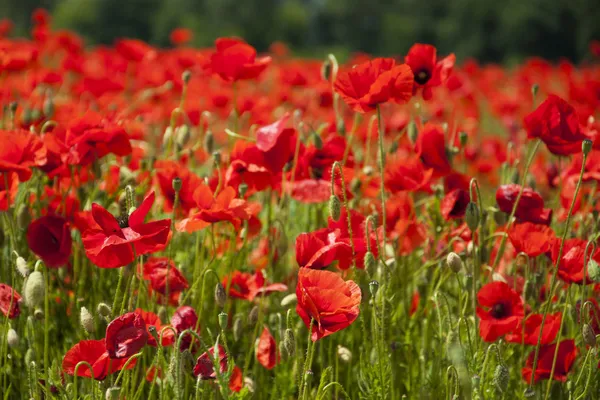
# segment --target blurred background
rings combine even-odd
[[[119,37],[139,38],[159,46],[168,46],[170,31],[177,27],[191,28],[195,33],[193,44],[197,46],[210,46],[216,37],[235,35],[243,38],[260,50],[266,50],[274,40],[286,42],[296,55],[321,57],[325,52],[335,51],[339,58],[357,51],[380,55],[404,54],[414,42],[436,44],[440,54],[455,52],[459,60],[472,57],[484,62],[501,62],[511,65],[528,56],[541,56],[551,60],[566,58],[578,63],[588,58],[590,41],[600,39],[600,0],[302,0],[0,0],[0,18],[11,18],[15,24],[14,35],[27,35],[31,27],[30,14],[37,7],[44,7],[53,14],[53,27],[72,29],[85,38],[87,44],[109,44]]]

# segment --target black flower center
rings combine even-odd
[[[430,71],[426,70],[420,70],[414,75],[414,79],[418,84],[423,85],[427,83],[431,77]]]
[[[503,303],[497,303],[492,307],[491,314],[494,318],[499,319],[501,319],[507,316],[509,311],[505,304]]]
[[[125,228],[129,227],[128,220],[128,215],[126,214],[121,214],[116,218],[118,222],[120,228]]]

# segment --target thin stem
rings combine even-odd
[[[387,216],[386,212],[385,195],[385,155],[383,143],[384,131],[383,121],[381,115],[381,110],[379,104],[377,107],[378,132],[379,152],[380,186],[380,193],[382,213],[382,223],[383,231],[382,246],[384,253],[386,248],[386,236],[387,232],[386,221]]]

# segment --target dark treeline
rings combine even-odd
[[[161,46],[168,45],[169,32],[180,25],[195,31],[194,45],[209,46],[217,36],[235,35],[242,37],[261,50],[265,50],[275,40],[283,40],[298,54],[317,55],[334,49],[340,55],[352,51],[362,51],[374,54],[403,54],[415,41],[435,44],[442,53],[455,52],[459,59],[474,57],[481,61],[512,63],[532,54],[554,60],[564,57],[579,62],[587,56],[589,41],[600,38],[600,0],[284,0],[5,0],[0,3],[0,16],[10,18],[16,23],[15,34],[26,35],[30,26],[30,12],[40,5],[53,13],[55,27],[73,29],[79,33],[90,43],[112,43],[116,37],[136,37]]]

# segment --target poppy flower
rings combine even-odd
[[[518,220],[522,221],[531,222],[537,224],[549,225],[551,221],[553,210],[548,208],[544,208],[544,201],[540,194],[528,187],[525,187],[516,209],[515,216]],[[515,184],[508,184],[499,186],[496,192],[496,200],[500,210],[507,214],[511,213],[520,190],[522,186]]]
[[[412,87],[413,75],[410,67],[404,64],[397,65],[393,58],[376,58],[339,73],[334,84],[334,88],[354,112],[364,113],[374,110],[378,105],[391,100],[399,104],[406,103],[412,96]]]
[[[575,109],[563,99],[555,95],[551,95],[543,102],[531,113],[525,117],[524,124],[529,138],[539,138],[545,143],[551,153],[558,155],[566,155],[581,153],[581,144],[583,140],[589,138],[580,130],[579,120]]]
[[[145,346],[148,340],[148,333],[146,329],[146,323],[140,314],[129,312],[118,317],[109,323],[106,329],[105,343],[107,352],[111,358],[116,359],[128,358],[136,353]]]
[[[172,300],[177,300],[181,292],[189,287],[188,281],[187,280],[175,265],[173,261],[165,257],[154,257],[147,260],[143,267],[143,278],[150,281],[150,289],[162,295],[166,295],[167,283],[169,290],[169,295]],[[174,305],[177,305],[176,301]]]
[[[0,179],[0,211],[5,211],[8,209],[9,205],[14,204],[18,190],[19,184],[16,173],[6,173],[2,179]]]
[[[312,326],[311,338],[313,342],[346,328],[355,321],[358,316],[361,299],[361,290],[353,280],[344,281],[342,277],[335,273],[325,270],[317,270],[305,268],[300,268],[298,275],[298,280],[296,291],[298,301],[296,311],[307,327]]]
[[[71,376],[75,375],[75,370],[78,363],[82,361],[86,361],[92,366],[93,376],[95,380],[104,380],[107,376],[124,368],[128,360],[127,358],[119,359],[111,359],[106,348],[104,339],[99,340],[83,340],[73,346],[65,355],[63,359],[62,366],[63,372]],[[87,366],[83,365],[76,370],[79,377],[91,378],[92,374]],[[134,359],[128,364],[127,369],[132,369],[135,365],[138,359]]]
[[[295,132],[294,128],[285,128],[290,117],[290,114],[286,112],[280,119],[269,125],[262,126],[256,130],[256,148],[263,153],[264,161],[264,166],[274,173],[280,173],[285,165],[293,157],[296,145]]]
[[[155,52],[153,48],[149,45],[141,40],[135,39],[119,39],[115,44],[115,50],[123,57],[129,61],[134,62],[138,62],[142,61],[145,57],[153,57]]]
[[[584,276],[584,255],[587,244],[586,240],[574,238],[565,240],[561,258],[558,264],[558,277],[562,280],[568,283],[583,284]],[[551,253],[553,264],[556,265],[560,248],[561,241],[558,238],[554,240]],[[600,263],[600,248],[593,252],[591,246],[587,255],[586,264],[591,260]],[[587,272],[587,265],[586,267],[586,284],[590,284],[594,283]]]
[[[522,376],[525,381],[530,382],[532,374],[534,374],[534,383],[542,380],[546,380],[551,378],[557,381],[566,382],[568,374],[578,354],[578,350],[573,339],[568,339],[560,342],[560,344],[555,343],[541,346],[539,350],[538,362],[535,374],[533,371],[533,366],[535,355],[535,349],[530,353],[526,361],[526,365],[522,369]],[[558,344],[558,351],[555,366],[554,375],[551,377],[552,367],[555,351]]]
[[[414,192],[421,191],[430,192],[430,186],[433,175],[433,169],[425,167],[419,158],[412,157],[408,159],[403,159],[399,157],[395,157],[386,165],[384,182],[386,187],[393,193],[404,191]]]
[[[287,286],[281,283],[275,283],[271,284],[267,283],[261,270],[254,274],[246,273],[238,271],[234,271],[229,277],[225,277],[222,283],[224,288],[228,288],[228,295],[233,298],[245,299],[251,301],[258,296],[265,295],[275,292],[282,292],[287,290]]]
[[[339,235],[326,229],[322,229],[314,232],[306,233],[301,233],[296,239],[296,261],[300,267],[318,269],[322,269],[327,267],[337,259],[337,249],[340,247],[347,247],[351,250],[351,244],[338,240]]]
[[[480,319],[479,329],[481,338],[487,342],[492,342],[508,333],[512,332],[518,325],[524,314],[523,301],[519,294],[504,282],[493,282],[485,285],[481,288],[477,294],[477,300],[479,305],[477,308],[477,314]]]
[[[269,370],[274,368],[280,360],[280,355],[274,338],[267,327],[265,326],[258,341],[256,352],[257,359],[262,366]]]
[[[193,375],[203,380],[214,380],[217,376],[214,366],[213,359],[218,356],[219,369],[219,373],[224,375],[228,370],[228,358],[224,347],[219,344],[216,350],[214,346],[200,356],[199,356],[193,370]],[[234,392],[239,392],[242,387],[242,376],[241,369],[234,365],[229,384],[229,389]]]
[[[415,146],[415,151],[420,158],[425,168],[432,168],[435,177],[446,176],[452,172],[452,168],[449,161],[446,149],[446,141],[444,131],[440,126],[429,123],[427,123],[419,133]]]
[[[17,318],[20,314],[20,308],[21,296],[12,288],[4,283],[0,283],[0,311],[6,316],[10,319]]]
[[[126,218],[119,221],[105,209],[96,203],[92,204],[92,217],[101,229],[92,228],[85,231],[82,238],[87,257],[100,268],[117,268],[129,264],[134,261],[134,250],[138,256],[161,250],[166,246],[170,235],[171,219],[166,219],[144,223],[145,218],[153,205],[155,196],[153,191],[144,198],[140,206]]]
[[[193,32],[189,29],[179,27],[181,28],[176,28],[172,30],[169,36],[170,42],[175,46],[184,45],[191,41],[193,36]]]
[[[2,175],[13,172],[18,175],[19,180],[23,182],[29,180],[32,174],[31,167],[42,167],[47,162],[47,151],[42,142],[37,136],[30,132],[25,130],[0,130],[0,141],[3,145],[0,148],[0,173]]]
[[[552,249],[556,237],[553,230],[549,226],[530,223],[532,222],[522,222],[513,225],[508,233],[509,238],[514,247],[517,252],[523,252],[532,258],[548,252]]]
[[[244,199],[237,198],[236,191],[231,187],[226,187],[215,196],[209,185],[201,185],[194,191],[194,199],[198,208],[197,212],[192,213],[190,217],[184,219],[177,223],[177,230],[181,232],[186,232],[191,233],[205,228],[216,222],[227,221],[232,223],[235,227],[239,227],[242,220],[248,220],[251,215],[247,203]]]
[[[416,43],[410,48],[408,53],[405,58],[405,63],[410,66],[414,76],[414,81],[413,92],[415,93],[421,88],[424,100],[429,100],[432,96],[432,88],[445,83],[452,71],[455,61],[455,55],[451,54],[444,58],[438,60],[437,55],[437,48],[431,45]]]
[[[159,317],[154,313],[147,311],[138,308],[133,312],[138,315],[143,319],[145,323],[148,336],[147,344],[150,346],[157,347],[157,341],[150,332],[150,328],[152,325],[155,329],[163,347],[172,345],[175,341],[173,329],[163,329],[170,325],[163,325]]]
[[[257,58],[256,50],[250,45],[240,39],[232,38],[218,38],[215,42],[216,51],[211,54],[209,62],[205,65],[205,69],[217,75],[227,82],[233,82],[241,80],[249,80],[257,78],[266,68],[271,62],[270,56]]]
[[[519,321],[519,323],[513,332],[506,335],[505,337],[505,341],[519,344],[523,342],[525,344],[535,346],[537,343],[539,337],[541,324],[543,316],[542,314],[532,314]],[[544,327],[542,335],[541,344],[544,345],[552,343],[554,341],[559,330],[562,318],[562,313],[558,312],[554,314],[548,314],[544,323]],[[525,322],[525,326],[523,330],[523,320]],[[523,332],[525,336],[523,340]]]
[[[183,211],[187,213],[197,205],[194,199],[194,191],[204,182],[184,166],[174,161],[166,160],[161,160],[155,163],[156,174],[156,178],[162,194],[166,200],[165,211],[171,212],[174,205],[175,193],[173,186],[173,180],[178,177],[181,181],[181,188],[179,192],[179,206]]]
[[[29,226],[27,230],[27,242],[32,252],[42,259],[47,266],[52,267],[59,267],[67,264],[71,254],[72,240],[69,223],[66,219],[58,215],[47,215],[34,220]]]
[[[177,335],[174,341],[177,341],[181,333],[188,329],[194,330],[199,329],[198,321],[198,317],[194,309],[189,306],[180,306],[175,312],[171,318],[171,326],[176,329]],[[181,341],[180,351],[187,349],[189,349],[192,342],[193,336],[190,334],[186,334]],[[197,349],[198,343],[194,343],[193,349]]]
[[[464,217],[466,210],[466,208],[470,201],[470,195],[468,191],[461,189],[454,189],[445,195],[440,204],[441,212],[442,215],[445,220],[455,219]]]

